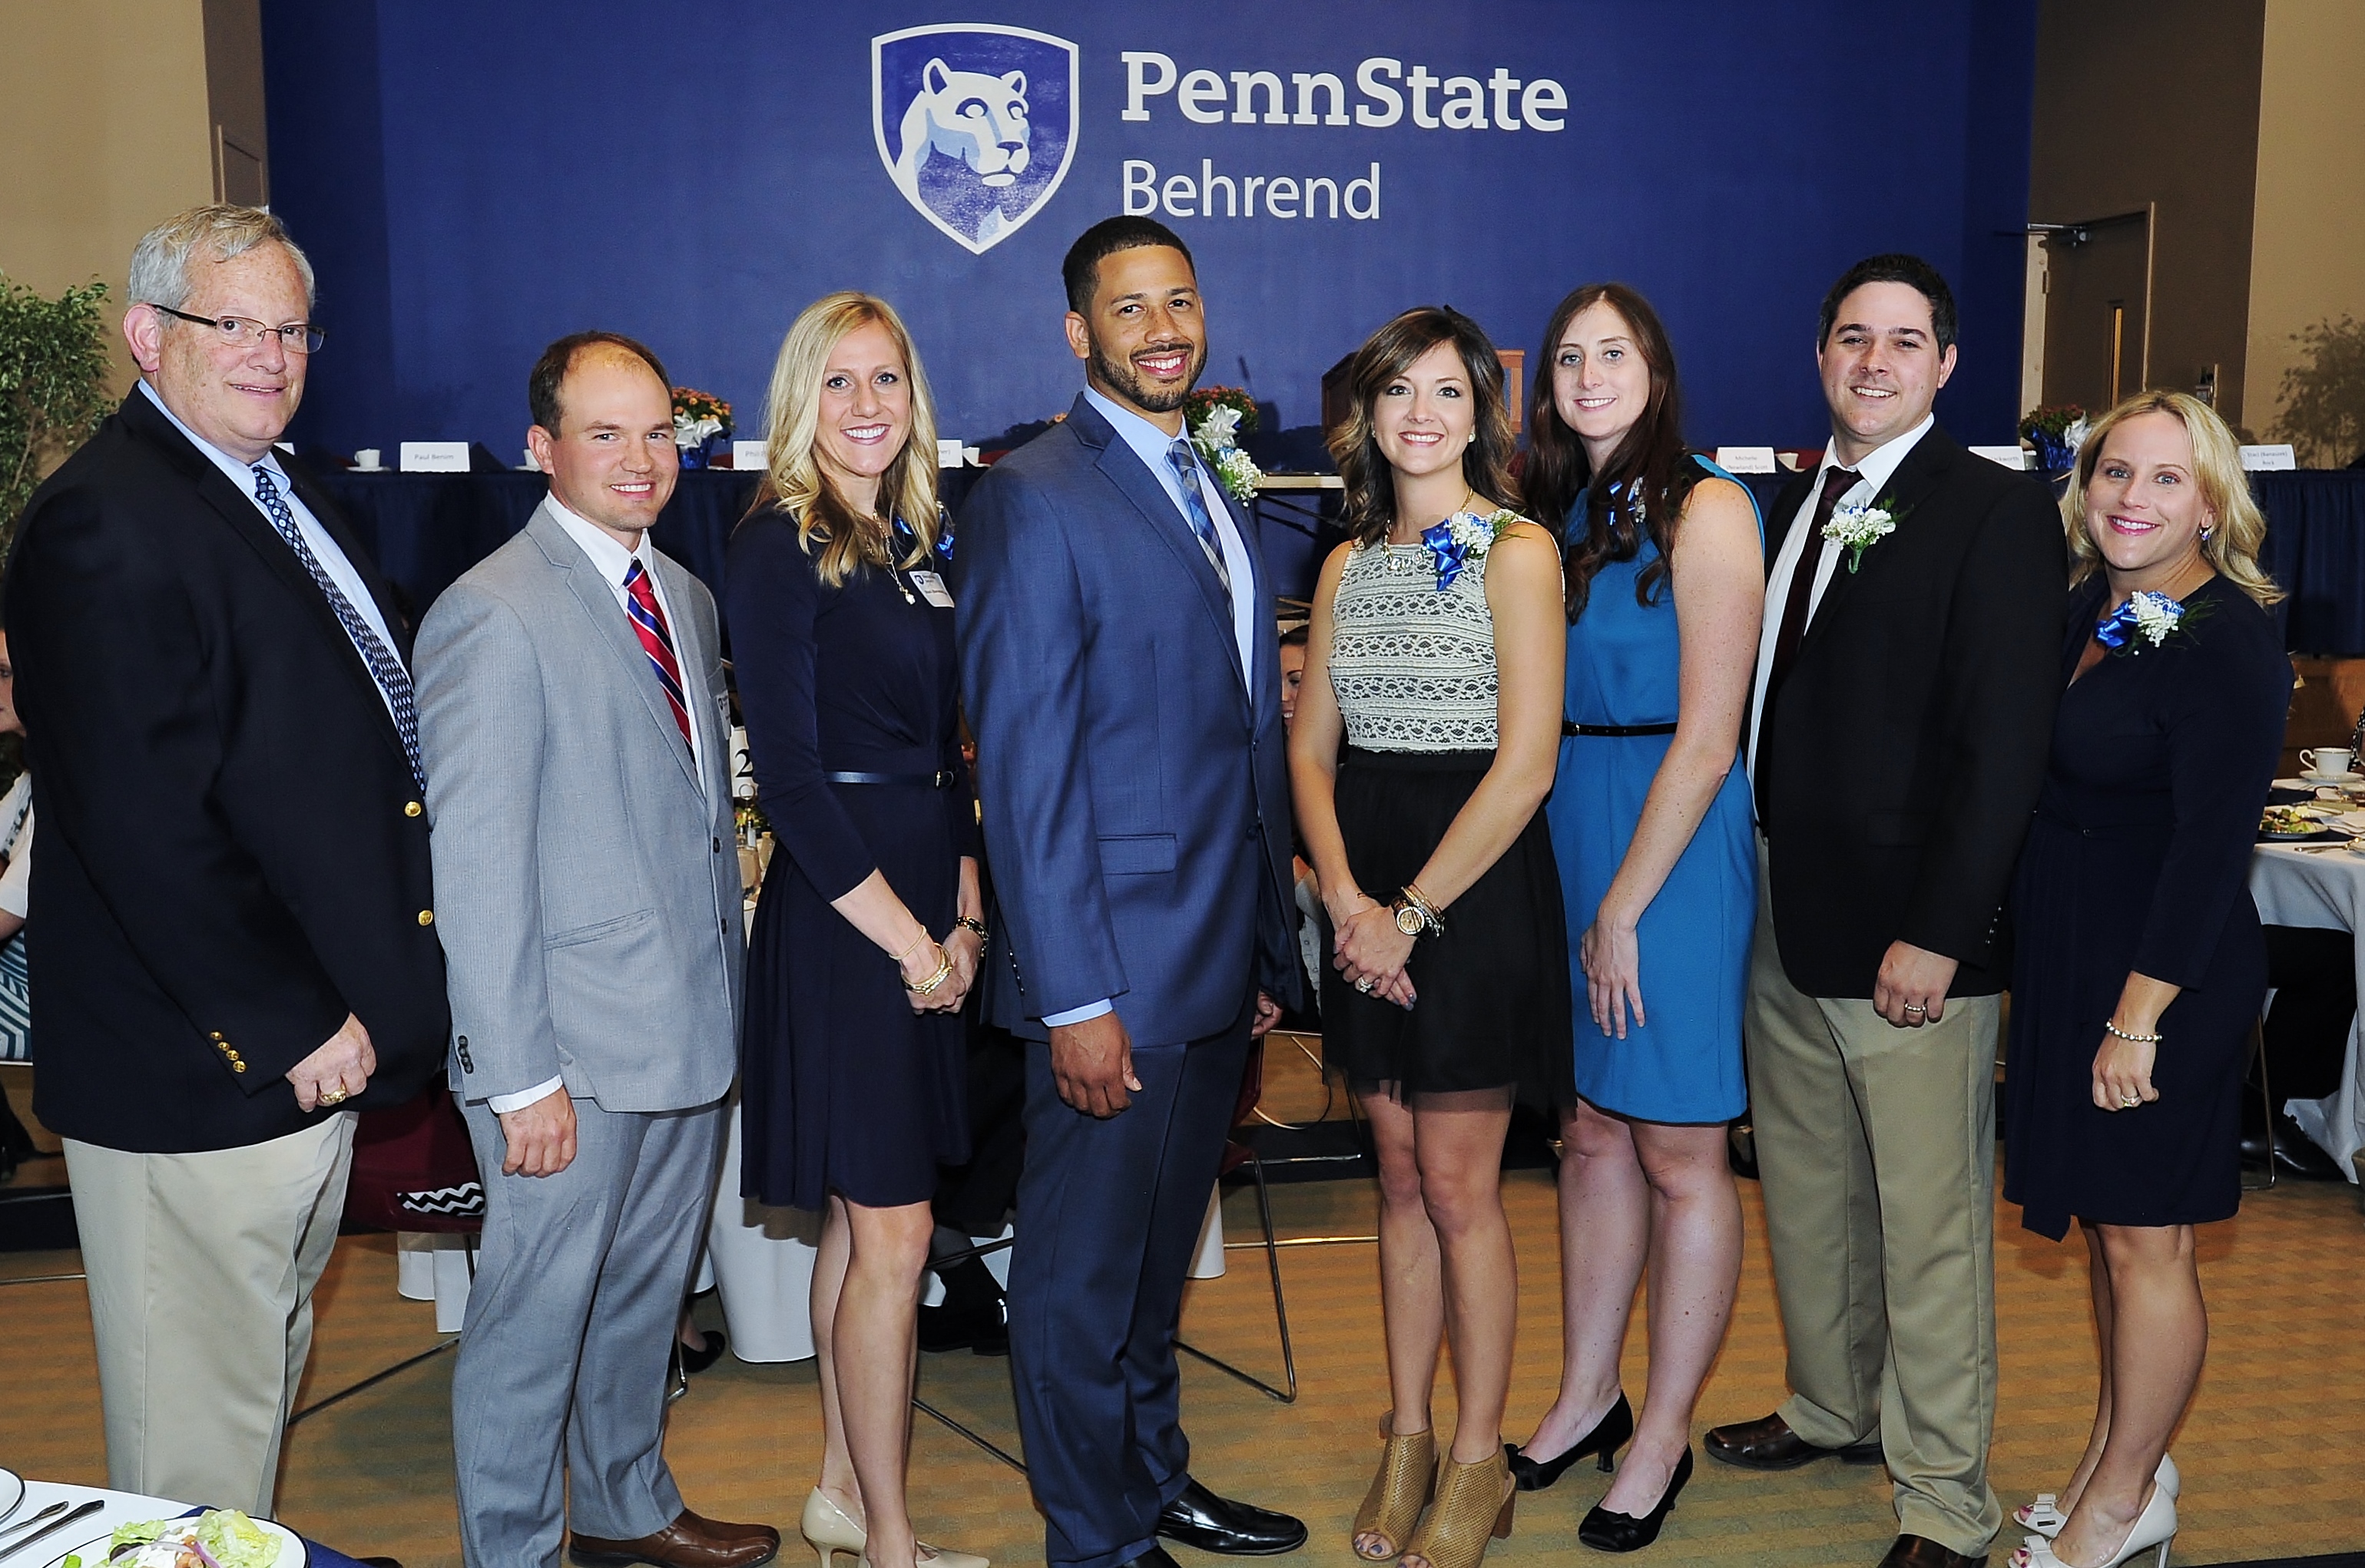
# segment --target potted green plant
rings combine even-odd
[[[54,300],[0,274],[0,558],[12,547],[22,510],[49,471],[98,428],[116,403],[107,387],[108,364],[100,308],[108,293],[101,281],[69,288]]]

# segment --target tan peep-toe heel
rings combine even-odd
[[[1399,1556],[1429,1499],[1436,1461],[1434,1429],[1399,1435],[1387,1430],[1390,1419],[1384,1417],[1382,1426],[1384,1445],[1380,1466],[1354,1518],[1351,1539],[1369,1534],[1380,1538],[1382,1550],[1367,1553],[1357,1546],[1357,1555],[1366,1562],[1389,1562]]]
[[[1517,1492],[1503,1452],[1499,1448],[1485,1459],[1464,1464],[1443,1454],[1431,1508],[1402,1554],[1406,1560],[1418,1559],[1431,1568],[1478,1568],[1491,1539],[1506,1539],[1510,1535]]]

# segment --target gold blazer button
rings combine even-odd
[[[434,920],[434,915],[432,910],[421,910],[417,916],[418,924],[422,927],[432,926]]]

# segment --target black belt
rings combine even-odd
[[[905,786],[936,789],[950,788],[957,777],[952,770],[939,770],[933,773],[894,773],[858,771],[829,771],[823,775],[825,781],[837,784]]]
[[[1564,719],[1561,733],[1565,736],[1629,737],[1673,734],[1678,726],[1673,722],[1637,725],[1604,725],[1584,724]]]

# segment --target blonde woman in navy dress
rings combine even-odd
[[[1499,1188],[1501,1153],[1515,1096],[1541,1104],[1566,1095],[1570,1014],[1565,930],[1549,838],[1538,809],[1551,783],[1558,740],[1564,635],[1557,546],[1549,532],[1508,509],[1510,432],[1496,352],[1472,320],[1446,308],[1405,312],[1360,349],[1349,372],[1355,409],[1331,442],[1345,483],[1351,542],[1331,554],[1319,577],[1290,752],[1296,813],[1337,937],[1322,999],[1326,1059],[1342,1070],[1367,1114],[1381,1166],[1380,1267],[1391,1402],[1381,1466],[1352,1527],[1357,1555],[1416,1568],[1475,1568],[1492,1535],[1508,1535],[1514,1493],[1500,1436],[1516,1320],[1516,1268]],[[1430,1404],[1441,1336],[1452,1348],[1458,1424],[1449,1447],[1431,1436]]]
[[[941,582],[933,410],[912,340],[891,306],[870,296],[842,292],[814,302],[791,325],[777,361],[769,396],[768,471],[756,505],[730,541],[724,604],[759,797],[779,842],[751,930],[742,1070],[745,1193],[768,1203],[825,1212],[811,1302],[825,1439],[822,1473],[804,1506],[801,1530],[825,1564],[841,1551],[878,1568],[985,1568],[984,1560],[915,1541],[904,1486],[920,1277],[927,1258],[937,1165],[967,1159],[964,1034],[958,1011],[977,971],[983,938],[974,807],[958,742],[951,599]]]

